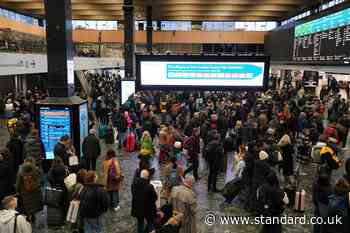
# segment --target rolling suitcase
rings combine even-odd
[[[131,133],[128,133],[126,140],[126,148],[127,152],[134,152],[135,150],[136,145],[136,141],[135,134],[133,132],[129,132]]]

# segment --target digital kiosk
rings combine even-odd
[[[88,102],[76,96],[63,98],[48,98],[37,103],[36,109],[37,113],[36,123],[45,149],[46,160],[50,160],[54,159],[54,147],[62,136],[69,135],[76,150],[77,157],[81,156],[81,148],[83,140],[88,134]]]

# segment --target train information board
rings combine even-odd
[[[298,62],[328,64],[349,64],[350,60],[350,8],[348,8],[326,16],[301,24],[295,27],[294,43],[293,50],[293,60]]]
[[[55,146],[62,136],[67,135],[71,137],[71,128],[72,116],[70,108],[62,108],[58,109],[49,107],[40,107],[39,111],[40,117],[39,122],[40,120],[40,136],[44,145],[46,154],[46,159],[54,159],[54,148]]]

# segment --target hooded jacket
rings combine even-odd
[[[19,214],[14,210],[9,210],[5,209],[0,211],[0,233],[5,233],[14,232],[15,220],[16,216],[17,215],[17,221],[16,233],[31,233],[32,229],[30,223],[26,221],[25,217],[21,215],[16,214]]]

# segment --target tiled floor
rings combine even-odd
[[[233,207],[222,209],[219,207],[223,200],[220,194],[208,194],[206,189],[207,185],[207,173],[202,163],[201,165],[200,175],[202,178],[195,184],[195,191],[197,195],[198,203],[198,210],[197,221],[201,233],[252,233],[259,232],[260,227],[251,225],[224,225],[216,224],[210,227],[205,224],[205,215],[210,212],[217,214],[219,216],[227,215],[234,216],[244,216],[248,214],[241,210]],[[135,154],[120,153],[118,156],[125,178],[125,183],[120,195],[120,204],[121,208],[119,212],[110,211],[104,215],[104,233],[132,233],[136,232],[136,220],[130,216],[131,193],[130,188],[133,174],[138,164],[138,161]],[[311,201],[311,186],[315,173],[315,169],[310,165],[302,169],[307,175],[302,177],[301,182],[301,186],[306,189],[307,193],[306,199],[307,201],[307,208],[305,214],[308,216],[312,216],[313,211]],[[32,232],[37,233],[58,233],[69,232],[68,228],[64,227],[59,229],[46,229],[44,218],[44,213],[41,213],[37,225]],[[287,226],[283,226],[283,232],[290,233],[310,233],[312,228],[310,225],[289,225]],[[3,145],[7,140],[8,137],[5,129],[0,129],[0,141]],[[302,215],[290,210],[286,210],[285,213],[292,216],[297,216]],[[222,188],[224,183],[224,174],[219,179],[219,188]],[[114,146],[107,146],[103,144],[103,151],[110,147],[116,147]],[[159,171],[155,176],[159,178]],[[338,175],[341,175],[341,170]]]

